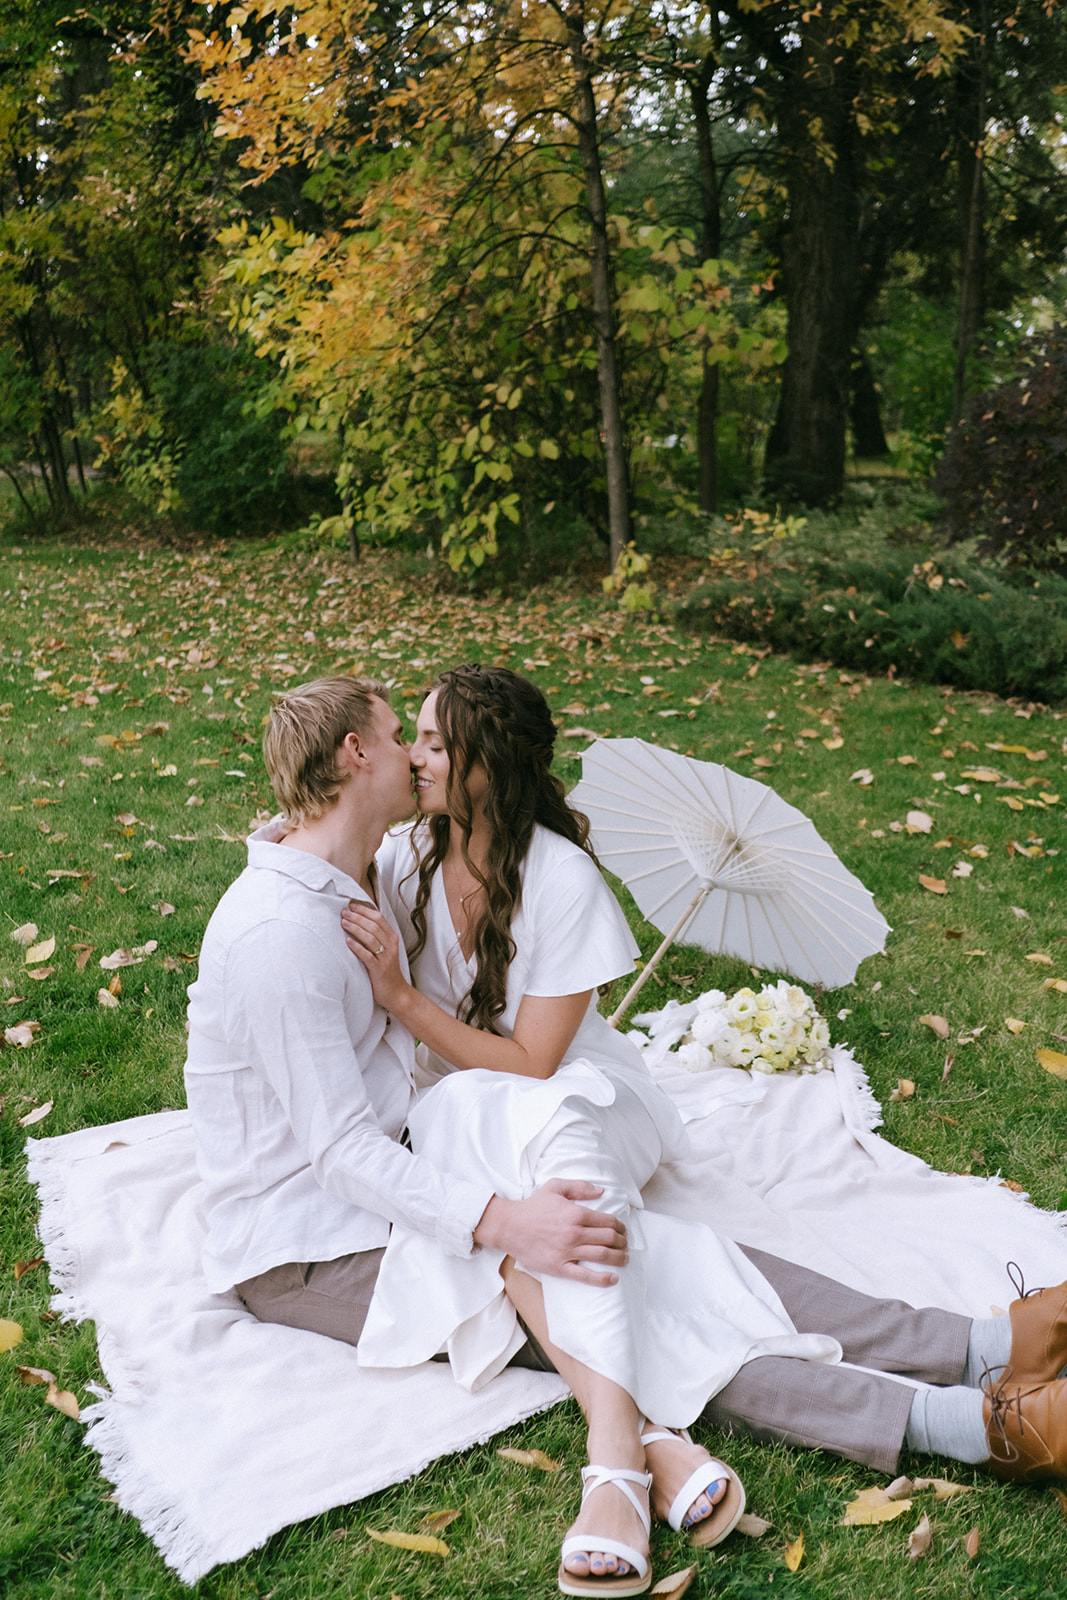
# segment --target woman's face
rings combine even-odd
[[[438,696],[435,690],[425,700],[417,718],[416,737],[410,751],[410,759],[415,781],[415,793],[420,815],[448,814],[448,782],[450,771],[450,760],[438,727],[436,709]],[[483,769],[477,762],[468,774],[467,786],[475,812],[480,811],[487,787],[487,778]]]

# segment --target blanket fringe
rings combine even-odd
[[[185,1585],[191,1585],[219,1563],[220,1558],[196,1532],[188,1515],[165,1499],[130,1459],[124,1429],[116,1402],[110,1399],[84,1409],[81,1415],[88,1426],[84,1441],[99,1457],[101,1474],[114,1488],[114,1498],[120,1507],[135,1518],[167,1564]],[[270,1535],[266,1534],[253,1548],[259,1548]]]
[[[839,1045],[832,1050],[835,1073],[839,1082],[846,1086],[850,1092],[858,1126],[867,1133],[873,1133],[884,1123],[880,1105],[871,1087],[866,1071],[848,1047]]]
[[[83,1278],[77,1246],[66,1230],[64,1218],[70,1214],[67,1169],[63,1162],[51,1159],[42,1147],[43,1142],[30,1139],[27,1143],[27,1179],[37,1188],[40,1204],[38,1233],[47,1260],[53,1293],[50,1306],[63,1320],[79,1323],[91,1317],[91,1312],[79,1286]]]

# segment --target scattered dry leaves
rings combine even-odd
[[[450,1548],[444,1541],[430,1535],[408,1534],[394,1529],[383,1532],[367,1529],[368,1537],[373,1540],[397,1548],[414,1552],[430,1554],[443,1558],[449,1556]]]
[[[561,1464],[539,1449],[520,1449],[512,1447],[500,1447],[496,1453],[501,1457],[516,1464],[535,1468],[547,1472],[558,1472]]]
[[[697,1566],[695,1563],[659,1579],[648,1592],[660,1600],[679,1600],[689,1589],[697,1573]]]
[[[20,1126],[28,1127],[40,1122],[49,1115],[55,1103],[50,1099],[19,1119]]]
[[[426,1514],[420,1521],[418,1531],[423,1534],[438,1535],[461,1515],[461,1511],[457,1509],[447,1509]]]
[[[4,1032],[4,1039],[10,1045],[20,1048],[28,1047],[33,1043],[40,1030],[40,1023],[34,1020],[30,1020],[7,1028]]]
[[[940,1039],[947,1039],[951,1031],[950,1025],[945,1017],[935,1014],[922,1014],[919,1019],[921,1023],[926,1024]]]
[[[902,1515],[910,1509],[912,1502],[908,1497],[890,1499],[887,1490],[880,1486],[873,1486],[862,1491],[846,1506],[840,1525],[849,1527],[874,1525],[892,1520]]]
[[[909,1559],[913,1561],[920,1559],[926,1555],[929,1550],[932,1540],[932,1531],[928,1516],[924,1513],[917,1526],[911,1533],[908,1540],[908,1551]]]
[[[736,1524],[736,1531],[750,1537],[761,1537],[773,1526],[769,1521],[752,1513],[745,1511]]]
[[[1038,1064],[1046,1071],[1060,1078],[1067,1079],[1067,1055],[1048,1048],[1041,1048],[1036,1051]]]

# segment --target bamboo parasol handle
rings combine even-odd
[[[713,885],[709,884],[700,889],[690,905],[683,913],[674,926],[666,935],[660,945],[608,1020],[610,1026],[615,1028],[626,1009],[651,975],[669,947],[677,939],[694,916],[703,902],[712,891]]]

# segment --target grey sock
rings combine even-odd
[[[905,1436],[905,1446],[918,1452],[940,1454],[967,1464],[980,1464],[988,1460],[990,1454],[983,1410],[984,1395],[974,1387],[927,1387],[916,1388]]]
[[[989,1369],[985,1382],[996,1381],[1009,1359],[1012,1337],[1011,1319],[1007,1314],[1001,1317],[973,1320],[970,1331],[967,1360],[962,1382],[965,1386],[975,1389],[983,1387],[983,1376]]]

